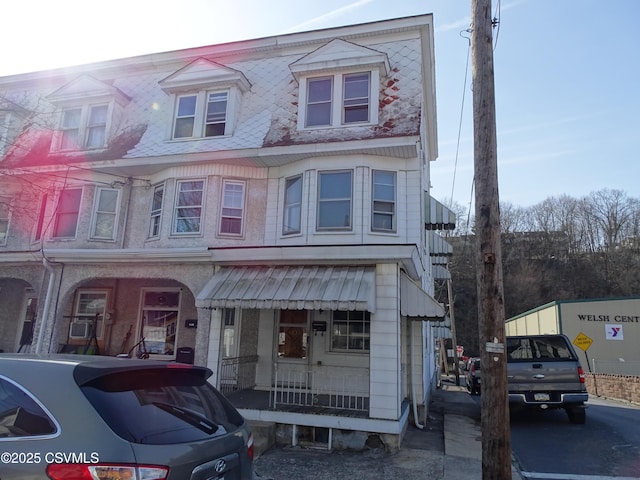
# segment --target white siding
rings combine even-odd
[[[377,275],[376,298],[377,304],[375,313],[372,317],[371,330],[371,349],[370,353],[372,366],[370,380],[370,417],[385,419],[398,419],[400,415],[401,378],[400,357],[400,333],[398,267],[394,264],[379,264],[376,269]]]

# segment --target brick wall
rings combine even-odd
[[[586,381],[587,389],[590,395],[606,397],[640,404],[640,376],[612,374],[598,374],[586,373]]]

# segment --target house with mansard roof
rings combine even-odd
[[[409,421],[420,422],[436,378],[434,329],[447,315],[434,293],[434,281],[446,276],[447,245],[437,231],[452,228],[456,218],[430,194],[429,166],[437,157],[433,22],[431,14],[175,51],[0,78],[0,348],[5,351],[59,352],[107,355],[146,353],[153,358],[207,365],[213,372],[211,380],[250,420],[274,423],[292,444],[311,442],[337,448],[349,438],[380,437],[390,447],[398,445]]]

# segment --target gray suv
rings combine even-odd
[[[206,379],[213,373],[207,368],[160,361],[74,355],[42,357],[16,354],[1,354],[0,359],[0,473],[2,480],[47,478],[51,479],[140,480],[239,480],[252,478],[253,441],[245,420],[237,411]]]
[[[544,410],[549,409],[564,408],[571,423],[584,424],[586,420],[585,402],[589,401],[585,383],[585,375],[574,349],[566,336],[558,335],[531,335],[507,337],[507,361],[509,400],[511,410],[524,407]]]

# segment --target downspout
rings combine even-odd
[[[410,322],[411,334],[411,350],[410,354],[411,358],[411,385],[412,395],[413,413],[415,426],[419,429],[424,429],[424,425],[419,423],[418,415],[417,394],[416,390],[415,373],[416,366],[415,366],[414,343],[414,337],[413,326]],[[411,320],[408,321],[411,322]]]
[[[49,282],[48,286],[42,314],[42,319],[40,323],[40,327],[37,339],[35,353],[37,354],[41,353],[42,342],[44,337],[45,325],[49,315],[53,293],[56,274],[53,268],[47,258],[43,256],[43,263],[45,268],[49,273]]]

